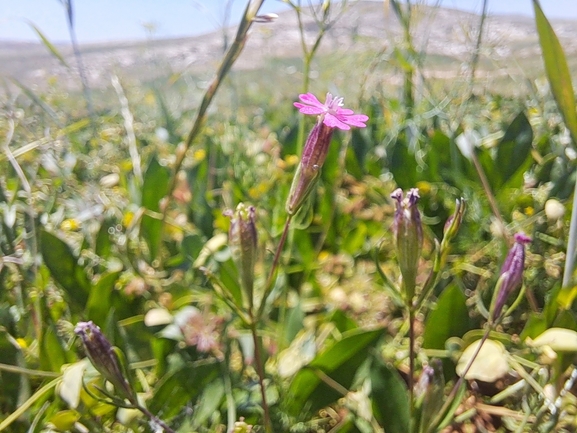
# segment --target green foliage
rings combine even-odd
[[[571,354],[557,362],[529,343],[553,327],[577,331],[576,285],[560,286],[570,217],[566,203],[574,188],[575,164],[561,118],[575,139],[577,124],[571,76],[559,40],[535,1],[536,21],[553,99],[543,92],[512,96],[461,78],[447,82],[426,78],[425,60],[412,44],[413,8],[391,2],[403,26],[403,43],[376,53],[366,50],[363,39],[346,53],[319,54],[319,44],[336,18],[348,16],[348,2],[322,2],[311,15],[319,31],[314,45],[307,46],[308,23],[297,20],[305,48],[302,58],[273,59],[257,70],[239,70],[225,78],[244,45],[254,17],[246,18],[215,76],[201,92],[201,84],[213,71],[186,70],[145,83],[121,75],[132,117],[120,114],[111,89],[92,89],[96,111],[90,117],[82,97],[49,80],[38,88],[15,80],[17,97],[5,96],[0,124],[3,143],[0,166],[0,432],[68,431],[147,432],[160,425],[165,431],[254,431],[319,432],[433,432],[451,424],[454,430],[570,431],[576,421],[571,408]],[[368,127],[335,132],[316,185],[299,213],[287,219],[285,204],[308,128],[317,120],[298,115],[291,104],[299,92],[312,86],[317,94],[336,88],[355,111],[369,115]],[[409,300],[400,296],[402,284],[394,238],[394,204],[389,195],[396,188],[419,188],[424,245],[415,267],[415,293]],[[508,248],[508,237],[520,230],[532,235],[524,276],[525,294],[500,324],[488,323],[486,309]],[[131,389],[139,401],[124,401],[89,362],[73,331],[78,322],[91,320],[127,362]],[[247,302],[227,237],[230,221],[222,214],[242,202],[256,207],[257,241],[252,302]],[[465,385],[454,370],[468,344],[489,334],[501,342],[510,372],[493,384]],[[446,224],[458,201],[468,204],[464,218],[447,243]],[[470,133],[477,138],[472,157],[459,150],[459,136]],[[142,166],[142,177],[127,143],[131,121]],[[68,61],[36,28],[43,45],[62,62]],[[471,409],[470,403],[496,407],[491,418]],[[289,2],[300,20],[306,19],[299,2]],[[398,89],[389,83],[390,73],[403,75]],[[499,231],[496,213],[504,221],[505,234]],[[299,74],[286,72],[305,61]],[[555,416],[548,401],[559,405]]]

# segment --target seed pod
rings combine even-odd
[[[419,197],[418,188],[412,188],[403,200],[403,191],[399,188],[392,193],[391,197],[396,200],[396,209],[393,227],[398,260],[401,273],[403,277],[404,296],[406,302],[410,302],[414,296],[419,259],[420,259],[423,242],[423,233],[420,213],[417,207]]]

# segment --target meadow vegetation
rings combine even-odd
[[[383,42],[380,51],[355,49],[336,57],[320,49],[334,24],[345,19],[354,3],[325,1],[311,6],[288,0],[302,41],[300,56],[272,59],[258,69],[234,69],[254,26],[274,26],[274,17],[258,12],[264,0],[249,1],[236,33],[215,69],[143,78],[111,74],[111,85],[95,91],[89,81],[72,89],[49,77],[39,89],[15,78],[6,81],[0,115],[0,432],[355,432],[420,433],[460,431],[572,432],[577,424],[576,380],[577,328],[573,267],[577,237],[575,208],[577,117],[571,77],[562,46],[535,0],[535,19],[543,55],[534,62],[543,75],[518,93],[498,70],[482,69],[483,27],[479,27],[476,47],[466,64],[455,64],[453,56],[429,56],[415,47],[413,28],[417,4],[388,1],[402,37]],[[316,37],[305,37],[303,21],[312,15]],[[428,74],[438,68],[455,73],[444,78]],[[45,47],[57,58],[60,51],[45,40]]]

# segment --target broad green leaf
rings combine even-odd
[[[51,53],[53,55],[61,62],[61,64],[67,68],[69,68],[69,66],[62,55],[59,51],[48,39],[41,31],[40,29],[31,22],[28,22],[29,26],[34,30],[41,40],[44,45]]]
[[[371,384],[371,392],[370,397],[372,402],[373,414],[375,418],[387,433],[405,433],[409,432],[409,407],[408,392],[406,384],[395,369],[387,365],[379,359],[375,359],[371,368],[370,374]]]
[[[223,400],[225,393],[223,381],[219,379],[209,384],[205,387],[201,397],[199,399],[199,406],[194,410],[193,425],[197,428],[201,427],[219,408]]]
[[[432,349],[444,349],[446,341],[451,337],[460,337],[466,333],[470,328],[470,323],[467,305],[465,296],[456,284],[452,284],[445,288],[439,298],[435,308],[429,314],[425,323],[425,330],[423,338],[423,348]]]
[[[41,231],[40,235],[41,245],[41,251],[44,261],[52,276],[66,292],[69,296],[71,300],[83,308],[88,298],[88,293],[90,289],[90,282],[83,268],[78,264],[78,260],[67,243],[56,236],[46,231]]]
[[[321,377],[325,375],[347,390],[351,386],[357,370],[362,363],[366,360],[369,349],[383,334],[382,328],[374,330],[356,330],[343,334],[343,338],[324,350],[318,355],[306,366],[301,369],[294,377],[289,387],[288,412],[295,416],[302,415],[307,412],[313,412],[325,406],[334,402],[343,395],[323,381]]]
[[[51,323],[45,326],[45,332],[41,339],[40,350],[40,364],[42,369],[52,371],[60,371],[61,367],[67,362],[67,355],[62,342],[59,337],[56,329],[55,324]]]
[[[112,249],[112,245],[111,236],[108,230],[113,226],[113,222],[109,220],[104,220],[101,225],[96,237],[95,248],[95,253],[100,257],[106,260],[110,256]]]
[[[577,118],[575,97],[571,80],[571,76],[563,49],[551,25],[545,16],[537,0],[533,0],[533,4],[535,13],[535,19],[546,72],[553,95],[557,103],[566,125],[569,130],[573,140],[574,144],[577,144]]]
[[[101,275],[99,280],[90,291],[86,309],[87,307],[87,318],[99,326],[103,327],[110,311],[111,307],[111,298],[116,283],[121,273],[120,271]]]
[[[149,402],[149,409],[154,413],[161,413],[165,420],[172,418],[188,405],[194,405],[196,401],[208,384],[220,375],[221,367],[219,363],[194,365],[187,363],[175,368],[172,372],[167,373],[159,382],[155,388],[153,396]]]
[[[147,244],[149,249],[150,256],[150,260],[154,260],[158,254],[162,238],[163,230],[163,222],[160,218],[161,211],[160,206],[160,202],[168,193],[170,178],[171,174],[169,168],[160,165],[156,157],[152,157],[144,177],[142,189],[142,206],[158,215],[154,217],[146,214],[142,217],[140,229],[140,234]]]
[[[394,143],[389,151],[390,158],[388,162],[390,171],[393,175],[394,179],[398,186],[404,190],[415,187],[417,180],[417,163],[414,155],[409,151],[407,141],[404,135],[400,135]]]
[[[526,166],[526,162],[530,156],[532,147],[533,133],[529,120],[522,111],[515,118],[508,127],[503,137],[497,145],[497,153],[495,161],[496,172],[499,176],[499,184],[495,186],[495,190],[507,183],[522,167]],[[516,188],[522,186],[523,178],[523,173],[519,174],[516,185],[510,185]]]

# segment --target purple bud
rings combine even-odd
[[[102,333],[99,327],[91,321],[87,322],[79,322],[76,326],[74,331],[81,339],[87,355],[95,368],[101,373],[103,377],[114,385],[116,389],[124,398],[128,398],[132,402],[134,399],[134,394],[128,382],[125,377],[121,364],[115,349]]]
[[[525,245],[531,242],[531,238],[522,232],[519,232],[514,235],[515,242],[509,251],[501,270],[499,278],[496,285],[496,300],[493,308],[492,320],[495,321],[500,315],[505,303],[510,295],[522,285],[522,280],[524,268],[525,254]]]
[[[235,212],[229,211],[224,213],[232,218],[229,230],[229,245],[231,249],[232,256],[240,275],[241,286],[249,304],[252,306],[253,301],[254,269],[257,253],[257,233],[255,221],[256,209],[252,206],[247,206],[243,203],[239,203]]]
[[[418,265],[421,253],[423,241],[423,232],[420,213],[417,207],[417,203],[419,198],[419,193],[417,188],[412,188],[407,194],[406,198],[403,198],[403,193],[400,188],[391,193],[391,198],[396,199],[396,209],[393,227],[396,242],[397,256],[401,273],[403,277],[403,284],[405,292],[405,299],[408,303],[414,295]]]
[[[327,155],[334,128],[327,126],[320,119],[312,129],[307,139],[303,152],[300,163],[293,179],[286,205],[286,210],[289,215],[294,215],[302,205],[312,190],[319,176]]]

